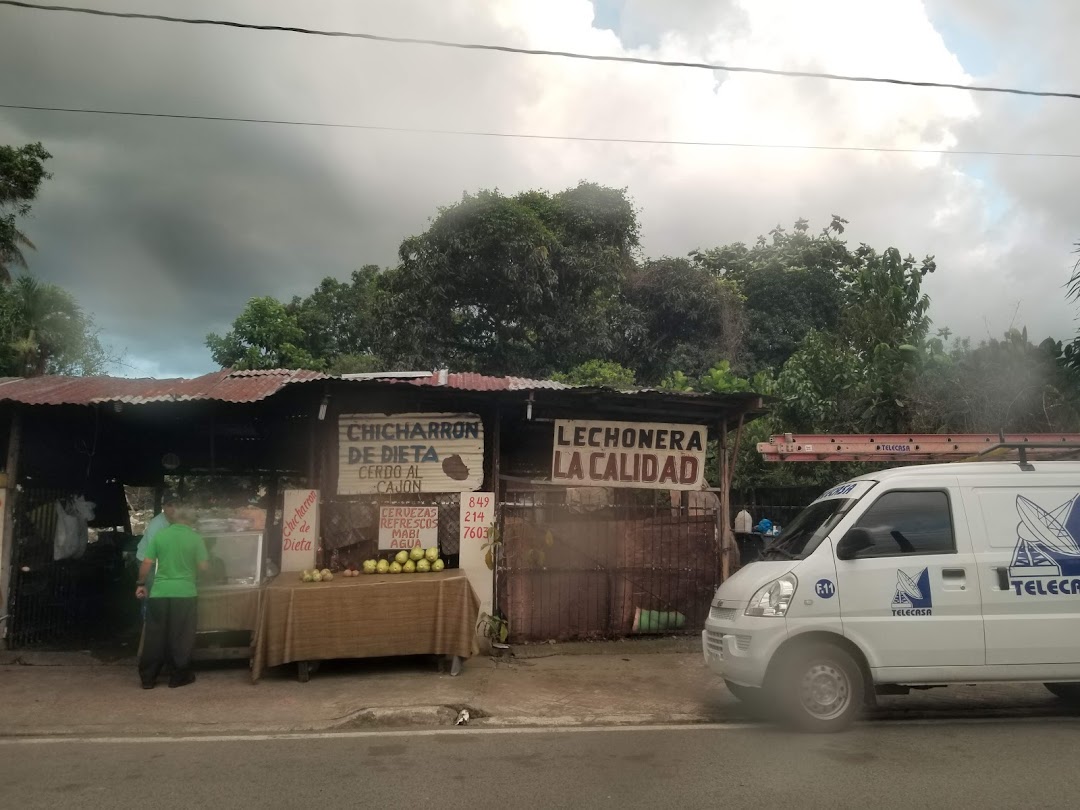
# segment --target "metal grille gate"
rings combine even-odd
[[[432,494],[413,495],[334,497],[328,499],[323,507],[321,532],[325,558],[323,564],[360,563],[365,559],[379,556],[378,545],[379,512],[381,506],[439,506],[439,523],[438,540],[440,552],[450,565],[456,564],[460,540],[460,495],[456,493]]]
[[[694,633],[702,629],[712,597],[720,581],[720,549],[715,506],[673,507],[664,493],[616,491],[607,504],[588,506],[575,504],[564,489],[552,488],[537,491],[508,493],[503,504],[502,540],[498,566],[498,603],[508,621],[511,641],[605,639],[648,633]]]
[[[13,648],[54,645],[76,642],[83,644],[115,638],[138,619],[132,596],[134,576],[124,568],[123,559],[106,536],[89,545],[81,558],[54,561],[53,554],[57,517],[54,504],[73,494],[62,490],[28,489],[18,492],[13,503],[13,537],[11,590],[8,601],[8,645]],[[132,587],[124,587],[128,579]]]

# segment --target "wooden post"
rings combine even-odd
[[[501,409],[499,401],[496,397],[492,442],[492,491],[495,499],[494,508],[494,524],[501,540],[503,526],[502,522],[501,493],[501,465],[500,461],[501,453]],[[495,562],[492,573],[492,612],[495,613],[499,608],[498,575],[500,548],[496,547],[493,551],[493,558]]]
[[[721,556],[721,581],[726,581],[732,573],[732,558],[731,549],[734,539],[731,533],[730,498],[728,443],[728,435],[726,421],[719,425],[718,457],[720,496],[720,513],[718,517],[718,525]]]
[[[210,467],[210,475],[216,475],[216,444],[215,440],[216,426],[216,416],[212,406],[211,408],[209,423],[209,445]]]
[[[277,524],[277,514],[279,494],[279,474],[276,469],[271,471],[267,485],[266,506],[267,515],[264,530],[264,550],[280,569],[282,556],[282,533]]]
[[[739,565],[739,553],[732,526],[731,505],[731,490],[746,413],[740,413],[733,444],[729,454],[728,433],[726,422],[720,424],[719,429],[718,464],[719,462],[720,508],[719,525],[721,556],[721,576],[726,580]]]
[[[319,455],[316,450],[320,436],[318,411],[311,418],[309,427],[308,444],[307,488],[320,491],[320,509],[322,501],[322,493],[319,485],[320,475]],[[320,520],[320,533],[316,540],[316,567],[328,567],[329,563],[325,556],[322,541]],[[283,511],[283,521],[286,519]]]
[[[12,413],[5,469],[6,482],[3,494],[2,517],[3,523],[0,529],[0,616],[6,616],[12,601],[11,585],[12,581],[12,563],[14,540],[14,507],[17,496],[18,466],[22,436],[22,421],[21,412],[16,409]],[[5,621],[2,625],[5,640],[10,636],[7,631],[8,625]]]

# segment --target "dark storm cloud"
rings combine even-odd
[[[121,118],[10,111],[0,114],[0,143],[42,140],[54,154],[53,173],[27,227],[40,248],[31,258],[35,273],[73,288],[118,348],[126,348],[137,363],[150,357],[187,374],[209,367],[209,357],[200,344],[207,330],[225,328],[249,296],[303,294],[325,275],[342,276],[363,263],[390,263],[402,236],[422,226],[435,204],[453,201],[465,186],[438,181],[449,157],[464,171],[483,162],[499,167],[498,152],[461,141],[435,151],[421,136],[357,133],[245,124]],[[440,124],[453,106],[491,117],[467,91],[500,81],[477,58],[457,58],[456,74],[467,83],[465,103],[448,91],[449,78],[432,79],[433,56],[351,43],[0,9],[0,100],[36,104],[371,123]],[[345,13],[350,4],[327,4],[317,13],[303,13],[295,3],[162,3],[163,11],[296,22],[329,27],[403,27],[421,4],[372,4],[364,11]],[[441,100],[421,91],[430,86],[443,91]]]

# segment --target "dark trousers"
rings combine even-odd
[[[139,664],[139,672],[143,683],[151,683],[156,680],[167,662],[171,667],[171,682],[178,682],[190,675],[190,664],[196,636],[196,598],[163,597],[147,599],[147,613],[143,649]]]

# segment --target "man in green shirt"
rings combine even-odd
[[[162,511],[151,520],[145,528],[136,550],[136,566],[141,566],[146,556],[146,551],[150,542],[156,534],[175,521],[175,516],[179,503],[179,499],[174,493],[167,493],[162,500]],[[148,594],[152,589],[154,574],[152,569],[145,578],[139,577],[140,581],[145,581]],[[142,616],[144,623],[147,617],[147,600],[143,599]]]
[[[190,667],[196,632],[197,573],[208,569],[208,555],[204,539],[190,527],[187,510],[182,507],[177,509],[172,523],[155,534],[147,545],[146,554],[139,572],[136,598],[147,599],[147,617],[142,657],[138,665],[143,689],[152,689],[166,662],[171,663],[170,688],[182,687],[194,682],[195,676]],[[146,579],[156,564],[156,574],[152,593],[147,594]]]

